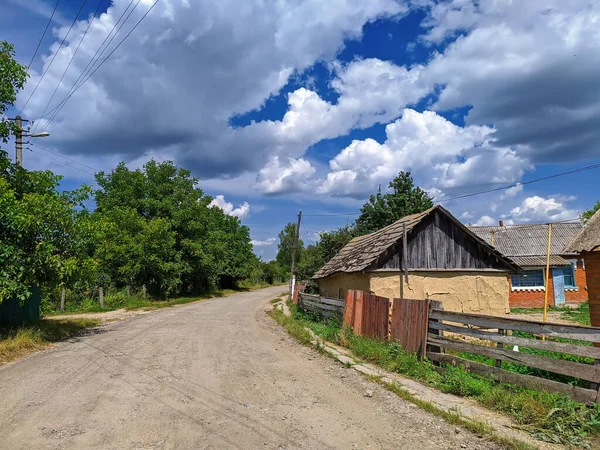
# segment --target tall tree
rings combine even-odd
[[[585,223],[599,210],[600,210],[600,200],[598,200],[592,208],[582,213],[581,218],[584,224]]]
[[[371,195],[369,199],[361,209],[361,213],[355,223],[356,232],[360,235],[366,234],[380,229],[398,220],[404,216],[421,212],[433,206],[432,198],[423,190],[419,187],[415,187],[413,179],[410,172],[400,172],[389,184],[388,188],[391,192],[383,194],[380,188],[375,195]]]
[[[11,130],[14,130],[14,122],[10,121],[5,118],[5,114],[8,108],[14,105],[17,94],[23,87],[28,75],[26,68],[15,60],[15,56],[14,47],[6,41],[0,41],[0,142],[7,143]]]
[[[278,251],[276,257],[276,261],[282,266],[289,268],[291,267],[292,249],[296,231],[296,224],[290,221],[278,235],[279,240],[278,247]],[[296,263],[300,262],[302,258],[302,253],[304,248],[304,244],[302,240],[298,238],[296,257]]]

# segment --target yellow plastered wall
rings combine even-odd
[[[369,274],[361,274],[363,273],[352,274],[338,273],[328,278],[319,280],[319,287],[320,295],[331,298],[337,298],[344,299],[347,290],[351,289],[369,292]]]
[[[409,280],[408,285],[404,285],[404,298],[422,299],[426,298],[443,301],[444,309],[451,311],[497,315],[503,315],[510,312],[508,303],[509,289],[506,273],[478,272],[466,272],[452,271],[450,272],[409,272]],[[400,272],[370,273],[370,291],[377,295],[392,298],[400,296]]]

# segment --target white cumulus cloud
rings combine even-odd
[[[231,202],[226,202],[226,201],[223,195],[217,195],[211,202],[208,207],[217,207],[221,209],[226,214],[232,216],[237,217],[241,219],[246,218],[250,213],[250,206],[247,201],[235,209]]]

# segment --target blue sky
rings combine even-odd
[[[52,135],[35,141],[25,156],[25,166],[34,169],[48,168],[64,175],[64,189],[93,181],[92,170],[108,170],[122,160],[137,168],[150,158],[174,160],[201,178],[200,186],[227,212],[238,216],[250,227],[256,252],[269,260],[276,254],[276,233],[302,209],[305,215],[302,239],[309,244],[318,232],[351,223],[364,200],[401,170],[411,170],[417,182],[463,222],[480,224],[545,222],[572,219],[599,199],[598,169],[479,196],[444,202],[446,198],[518,183],[600,162],[600,30],[600,4],[592,0],[511,2],[506,0],[393,1],[356,2],[349,0],[264,3],[232,1],[161,0],[108,60],[74,93],[51,121],[43,115],[65,97],[103,42],[110,42],[96,68],[154,3],[150,0],[88,0],[63,46],[59,46],[82,4],[78,0],[62,0],[31,68],[31,78],[9,115],[20,112]],[[28,64],[56,2],[52,0],[0,0],[0,38],[14,43],[19,61]],[[99,4],[101,14],[91,20]]]

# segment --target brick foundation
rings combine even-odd
[[[588,293],[589,297],[591,322],[592,326],[600,326],[600,253],[598,250],[593,252],[585,253],[584,258],[586,269],[586,274],[588,286]]]
[[[509,289],[509,301],[510,307],[533,308],[540,308],[544,306],[544,291],[513,291],[510,284],[510,276],[508,276]],[[587,274],[588,270],[587,259],[585,263],[586,269],[584,270],[582,261],[577,263],[577,268],[574,272],[578,291],[565,291],[565,300],[566,304],[580,303],[588,300],[588,292],[586,288],[587,284]],[[548,306],[555,306],[553,279],[551,274],[548,281],[549,288],[548,297]]]

